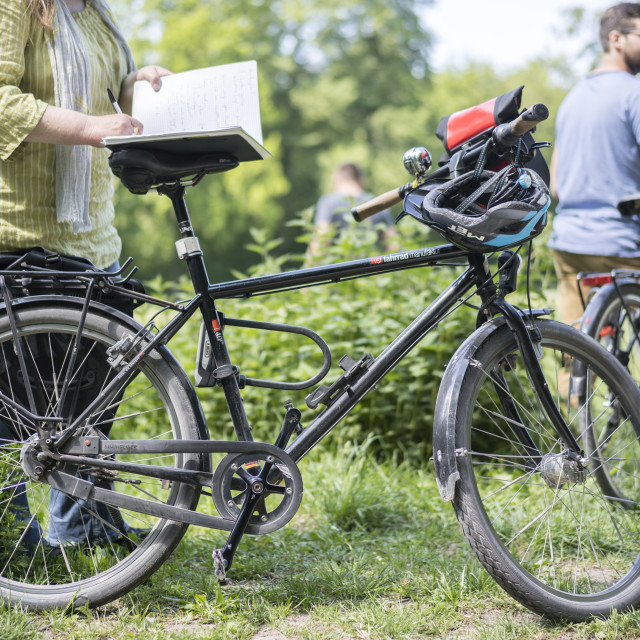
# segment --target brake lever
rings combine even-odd
[[[530,149],[533,151],[540,148],[545,148],[550,147],[553,145],[549,142],[538,142],[531,145]]]

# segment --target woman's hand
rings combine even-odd
[[[46,109],[39,123],[26,138],[27,142],[38,142],[71,145],[89,145],[97,147],[103,147],[103,138],[108,136],[131,135],[143,132],[143,124],[126,114],[113,114],[102,116],[88,116],[75,111],[68,110],[49,105]]]
[[[139,134],[143,133],[143,127],[142,123],[130,116],[125,114],[114,114],[102,116],[87,116],[84,129],[82,136],[86,144],[93,146],[100,147],[104,146],[102,141],[104,137],[117,136],[125,136]]]
[[[157,91],[161,88],[162,84],[161,78],[172,74],[172,72],[160,66],[155,65],[152,65],[141,68],[128,77],[135,76],[134,80],[130,83],[132,84],[137,81],[146,80],[151,84],[153,89]]]
[[[162,77],[173,74],[172,72],[160,66],[155,65],[151,65],[140,68],[126,77],[121,86],[119,99],[118,101],[123,111],[130,114],[132,105],[133,95],[133,87],[136,81],[147,80],[155,91],[159,91],[162,85]]]

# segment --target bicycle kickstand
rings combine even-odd
[[[234,556],[249,522],[259,504],[266,496],[267,479],[272,471],[277,472],[274,468],[273,458],[266,460],[259,474],[254,476],[244,469],[239,468],[235,470],[245,481],[247,485],[247,492],[237,518],[223,549],[214,549],[212,555],[215,575],[219,583],[223,585],[227,583],[226,572],[230,569]],[[287,409],[282,428],[274,445],[284,450],[293,432],[300,430],[301,412],[293,406],[288,400],[284,405]]]

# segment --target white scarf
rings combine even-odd
[[[91,77],[90,63],[84,39],[73,17],[64,0],[57,0],[57,8],[55,12],[52,36],[46,38],[52,68],[56,106],[91,115],[91,99],[90,95]],[[70,222],[75,233],[90,230],[89,205],[92,149],[87,145],[56,145],[56,205],[58,222]],[[121,32],[115,24],[108,6],[104,0],[86,0],[92,4],[106,25],[110,28],[125,54],[129,73],[135,69],[132,53]]]

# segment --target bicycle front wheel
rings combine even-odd
[[[630,609],[640,603],[640,524],[639,493],[629,493],[625,503],[615,499],[599,481],[596,471],[603,462],[598,456],[579,463],[568,457],[530,382],[518,348],[507,325],[493,322],[464,343],[457,355],[457,362],[446,375],[442,386],[457,384],[461,392],[437,415],[450,415],[449,427],[455,429],[458,477],[453,505],[462,529],[482,564],[508,593],[532,610],[549,617],[580,620]],[[640,460],[640,390],[611,354],[578,330],[550,320],[536,321],[542,338],[539,344],[543,372],[562,415],[580,443],[589,429],[600,430],[614,411],[620,436],[608,459],[628,477],[637,477]],[[568,373],[580,369],[580,379]]]
[[[92,499],[81,500],[55,490],[24,471],[21,456],[35,432],[34,425],[20,415],[10,404],[0,403],[0,595],[6,603],[34,609],[105,604],[131,590],[158,568],[179,542],[188,525],[105,505]],[[53,435],[81,413],[118,372],[107,363],[107,350],[126,336],[135,335],[131,327],[112,316],[88,312],[78,343],[81,309],[67,306],[51,307],[15,305],[15,334],[6,315],[0,318],[0,390],[12,400],[39,415],[64,417],[63,425],[52,423]],[[88,416],[78,435],[117,439],[198,439],[198,406],[193,401],[186,378],[166,348],[151,352],[137,366],[129,384],[117,392],[106,407]],[[105,489],[187,509],[196,509],[200,488],[179,482],[167,482],[139,474],[67,464],[60,469]],[[202,457],[196,454],[117,455],[108,459],[178,468],[202,469]]]

